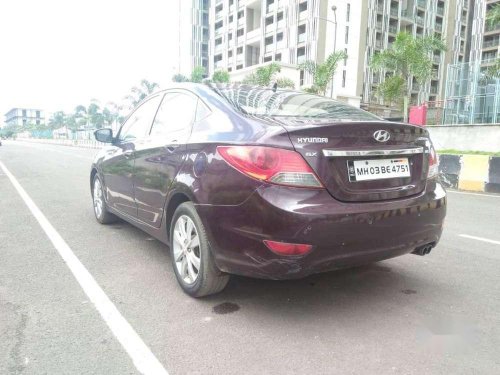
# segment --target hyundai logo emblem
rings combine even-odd
[[[379,142],[387,142],[390,138],[390,134],[388,131],[384,130],[378,130],[373,133],[373,135],[374,139]]]

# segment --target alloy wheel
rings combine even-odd
[[[186,284],[191,285],[197,280],[200,270],[201,261],[200,246],[200,239],[194,223],[191,218],[186,215],[182,215],[177,220],[174,227],[173,236],[173,251],[175,263],[178,273],[182,279]]]

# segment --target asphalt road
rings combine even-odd
[[[7,141],[0,148],[0,160],[13,175],[149,349],[170,374],[280,374],[303,373],[326,374],[500,374],[500,196],[475,195],[450,192],[446,228],[440,243],[428,257],[409,255],[367,266],[309,277],[302,280],[276,282],[234,277],[225,291],[218,295],[198,300],[186,296],[177,285],[166,246],[124,222],[103,227],[94,220],[89,190],[89,167],[95,150],[90,150]],[[137,374],[137,367],[82,288],[8,178],[0,168],[0,374]]]

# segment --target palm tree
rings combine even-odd
[[[330,54],[323,63],[319,63],[309,60],[299,65],[300,69],[305,71],[313,76],[313,86],[307,90],[309,92],[319,94],[324,96],[328,85],[332,80],[332,79],[335,74],[339,61],[347,58],[347,54],[343,51],[337,51]]]
[[[488,9],[486,20],[487,18],[488,23],[492,26],[500,23],[500,4],[495,4],[489,11]]]
[[[140,83],[140,85],[132,87],[131,93],[124,98],[130,103],[130,109],[134,108],[145,98],[156,90],[160,86],[156,83],[143,79]]]
[[[53,129],[57,129],[62,127],[66,125],[67,117],[67,115],[62,111],[56,111],[49,120],[49,127]]]
[[[391,48],[375,54],[372,59],[371,66],[375,71],[385,71],[391,74],[377,87],[377,95],[390,102],[397,101],[401,98],[403,99],[403,106],[404,120],[408,121],[408,104],[411,93],[409,88],[408,83],[413,76],[421,86],[429,80],[433,72],[432,65],[431,53],[445,51],[446,47],[443,41],[433,36],[427,36],[420,38],[415,38],[407,32],[399,32],[396,37]]]
[[[260,67],[253,73],[245,77],[243,83],[262,86],[270,86],[271,82],[275,80],[276,74],[281,71],[281,66],[277,63],[273,62],[273,63]]]

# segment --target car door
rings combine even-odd
[[[137,208],[134,197],[133,179],[135,159],[135,152],[138,142],[143,141],[150,131],[151,125],[163,95],[156,95],[145,101],[137,108],[132,113],[127,119],[122,126],[115,141],[111,146],[106,149],[105,157],[102,163],[102,171],[108,204],[115,209],[130,216],[137,217]]]
[[[140,220],[155,227],[160,227],[166,195],[170,185],[181,167],[186,155],[186,144],[190,136],[196,111],[197,97],[188,91],[169,91],[165,95],[153,123],[149,137],[136,150],[135,178],[134,187],[135,198],[138,210],[138,216]]]

